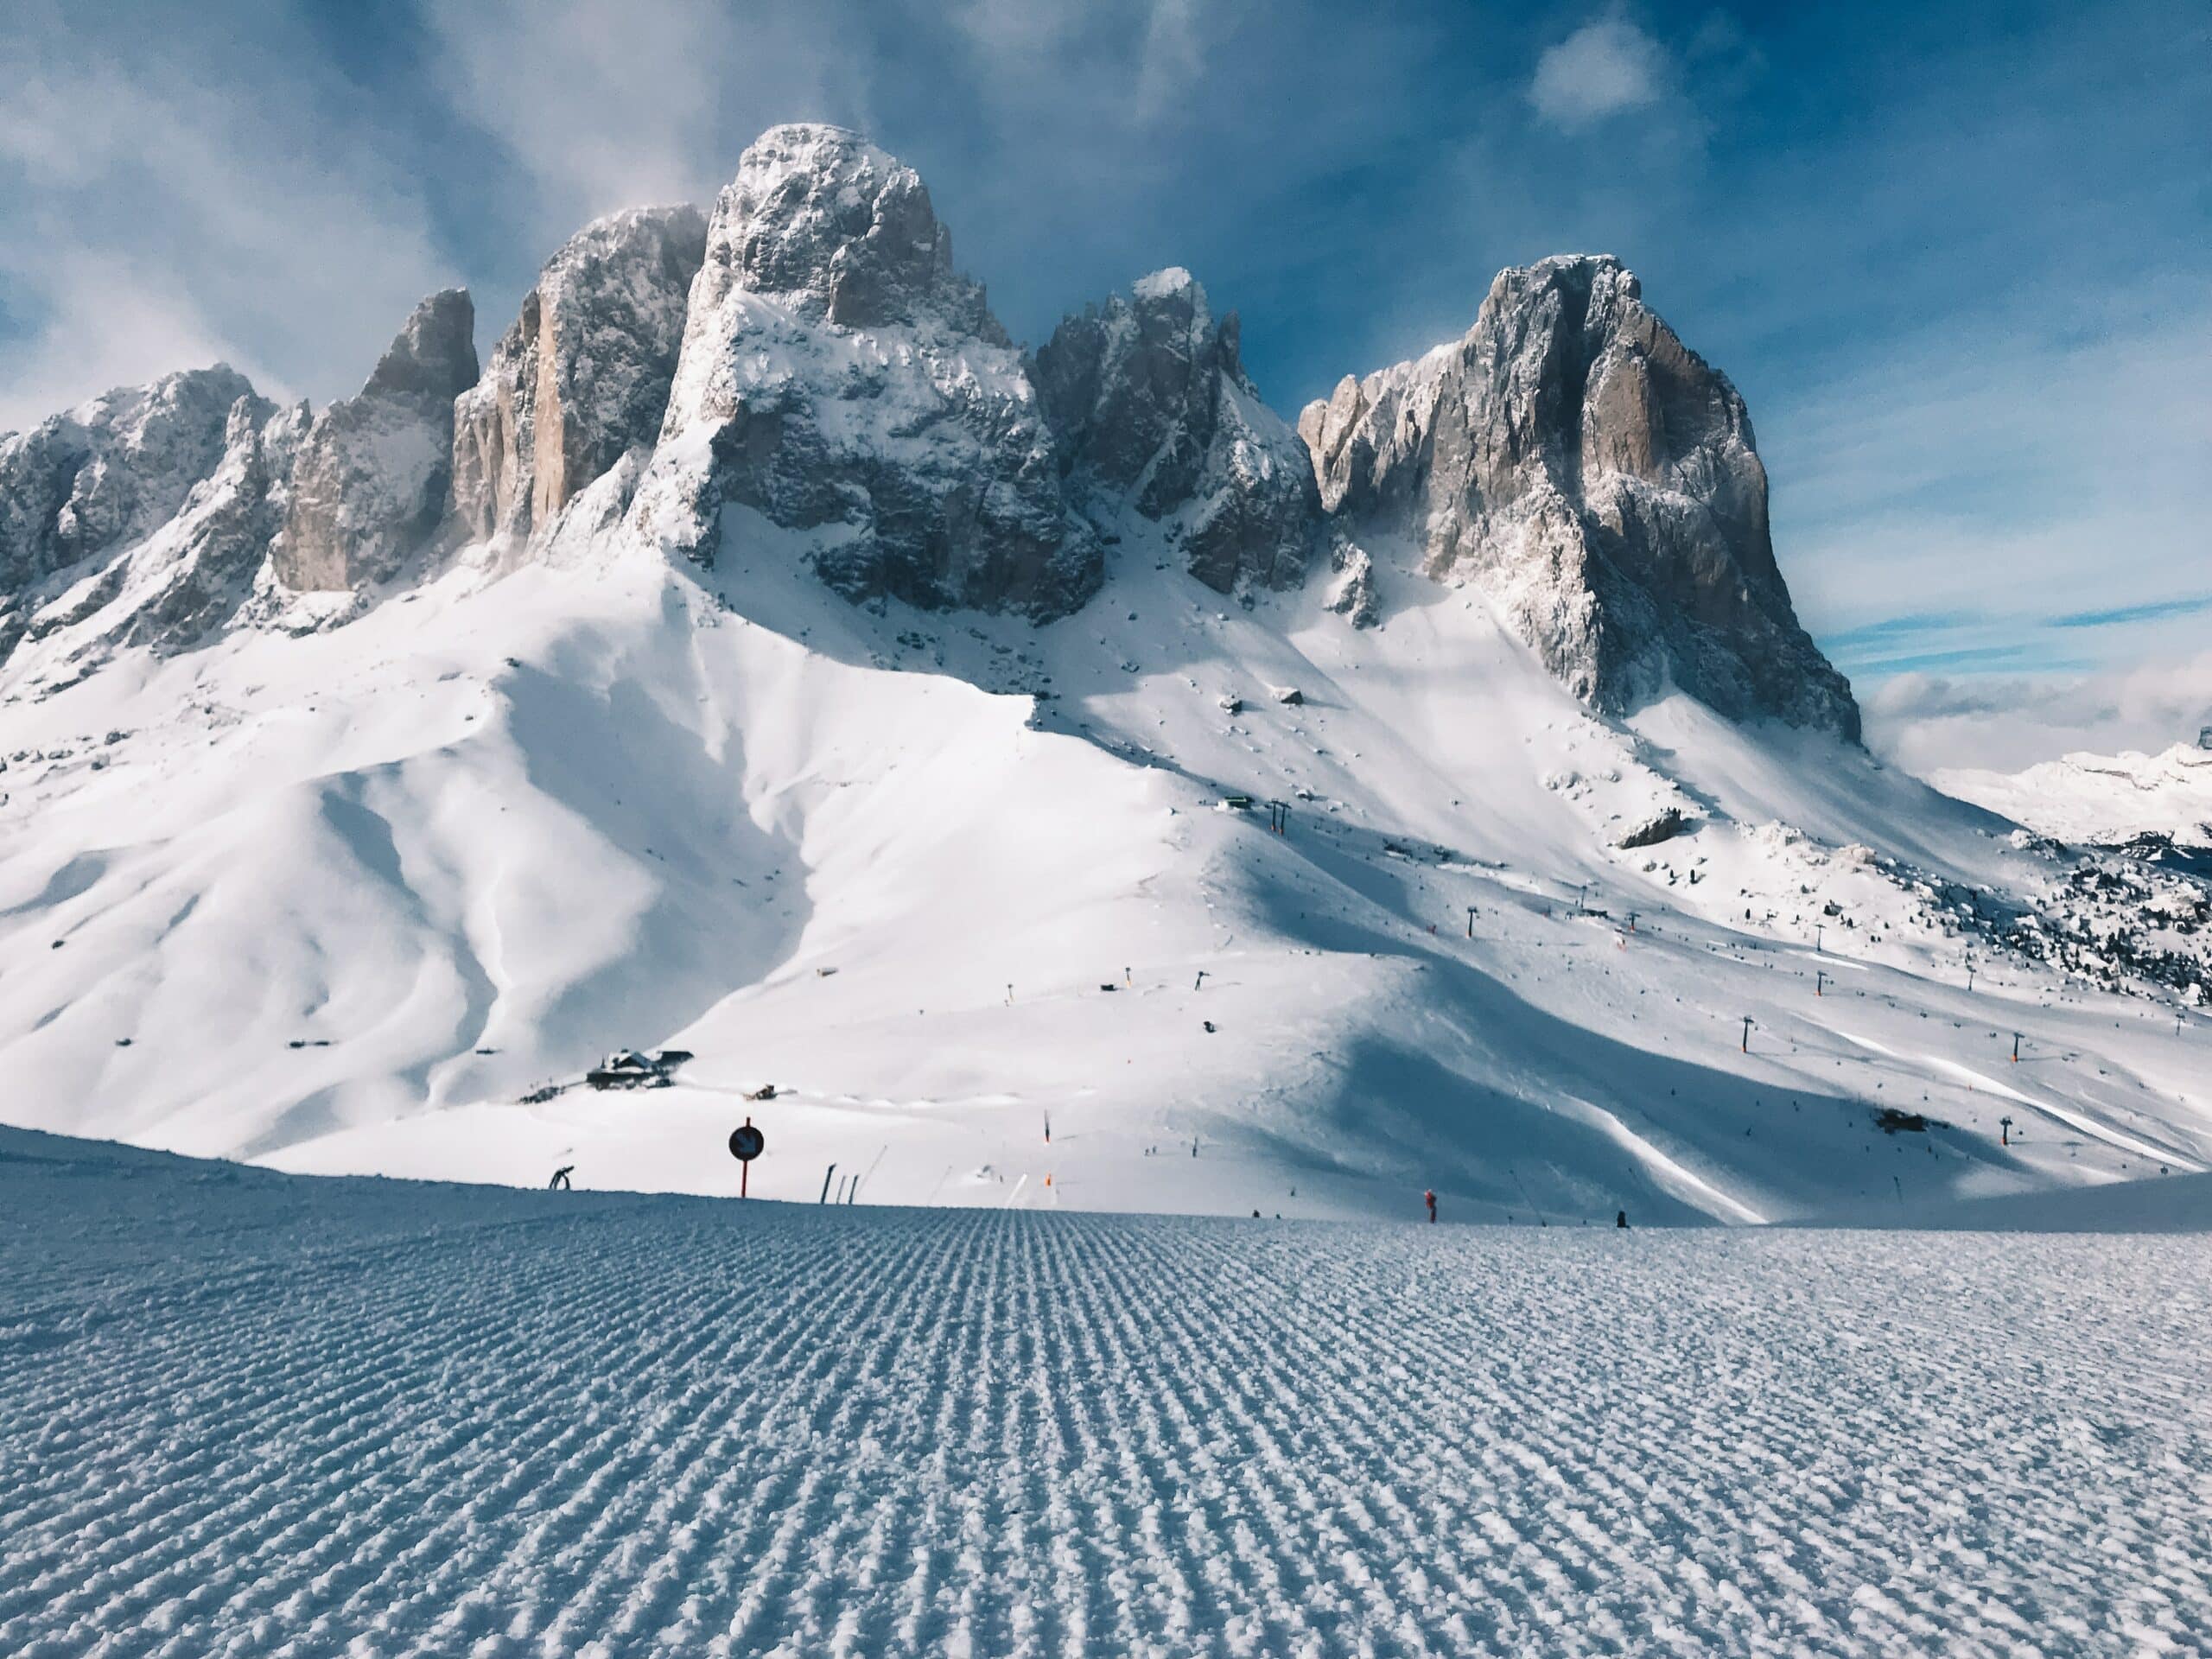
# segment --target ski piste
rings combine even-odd
[[[0,1129],[0,1651],[43,1656],[117,1645],[168,1659],[230,1650],[411,1654],[1476,1653],[2189,1652],[2212,1619],[2204,1465],[2208,1176],[1995,1202],[1940,1218],[1956,1233],[1459,1225],[1426,1221],[1316,1223],[772,1204],[295,1177]]]

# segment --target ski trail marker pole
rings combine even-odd
[[[765,1148],[765,1137],[747,1116],[742,1127],[732,1132],[728,1142],[730,1153],[741,1161],[741,1199],[749,1197],[749,1165]]]

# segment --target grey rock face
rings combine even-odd
[[[720,275],[709,282],[705,297],[711,302],[732,288],[780,296],[790,308],[849,329],[935,324],[1001,346],[1010,343],[987,306],[982,288],[954,271],[950,233],[936,219],[926,188],[916,172],[849,130],[821,124],[795,124],[770,128],[742,155],[737,178],[721,194],[708,256]]]
[[[1191,573],[1219,592],[1245,584],[1290,588],[1303,582],[1320,521],[1320,503],[1303,442],[1262,401],[1240,363],[1238,321],[1233,315],[1216,324],[1202,286],[1179,267],[1142,278],[1128,299],[1118,295],[1064,321],[1034,358],[1033,372],[1071,499],[1096,513],[1123,501],[1148,519],[1175,524]]]
[[[472,305],[466,290],[450,289],[431,296],[417,307],[356,397],[334,404],[318,416],[298,448],[283,535],[271,552],[277,580],[294,591],[342,591],[388,578],[435,528],[446,505],[454,446],[454,400],[478,380]]]
[[[1381,620],[1380,601],[1371,556],[1356,544],[1339,538],[1332,546],[1331,563],[1336,575],[1328,601],[1330,609],[1346,617],[1355,627],[1372,627]]]
[[[1052,442],[1027,374],[976,285],[953,271],[950,241],[917,175],[853,133],[822,125],[774,127],[747,149],[711,217],[658,448],[640,485],[631,522],[668,550],[711,563],[726,508],[748,509],[775,530],[798,532],[802,554],[830,586],[855,601],[884,594],[923,607],[1020,611],[1040,621],[1070,613],[1096,590],[1103,572],[1097,540],[1066,512]]]
[[[1666,806],[1635,825],[1616,840],[1615,845],[1621,849],[1635,849],[1662,843],[1681,834],[1687,827],[1688,820],[1680,807]]]
[[[1741,397],[1642,302],[1637,280],[1611,257],[1562,257],[1500,273],[1468,335],[1415,361],[1339,384],[1331,398],[1307,406],[1298,425],[1313,454],[1324,505],[1356,534],[1410,537],[1435,572],[1478,582],[1558,677],[1602,710],[1623,713],[1673,683],[1730,717],[1769,717],[1858,738],[1859,716],[1847,684],[1800,626],[1771,552],[1765,479]]]
[[[145,644],[162,652],[195,644],[232,617],[246,597],[286,517],[292,468],[312,423],[308,405],[302,400],[262,422],[244,399],[232,411],[223,461],[142,554],[145,594],[113,636],[117,645]]]
[[[175,513],[194,486],[208,476],[226,454],[226,427],[238,399],[251,399],[264,419],[270,411],[244,376],[221,365],[164,377],[145,387],[118,389],[23,433],[0,437],[0,594],[15,594],[62,569],[141,538]]]
[[[460,539],[527,541],[582,489],[606,473],[632,448],[652,444],[660,429],[683,339],[689,289],[703,259],[707,219],[696,207],[684,206],[619,212],[587,226],[551,257],[477,385],[461,395],[455,406],[451,490],[454,533]]]
[[[19,608],[11,622],[0,619],[0,657],[21,645],[50,641],[39,672],[50,681],[74,678],[122,647],[141,645],[162,654],[194,646],[236,614],[252,588],[283,517],[287,476],[309,420],[304,402],[270,416],[267,402],[250,393],[237,399],[227,417],[223,454],[213,471],[194,486],[175,514],[146,537],[89,565],[89,574]]]

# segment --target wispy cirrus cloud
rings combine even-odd
[[[226,358],[274,393],[301,390],[300,366],[337,347],[366,367],[416,297],[451,270],[435,249],[421,193],[362,136],[360,95],[338,75],[318,70],[315,45],[282,4],[245,7],[251,45],[242,51],[228,22],[181,13],[156,32],[119,15],[25,0],[0,36],[0,266],[24,325],[0,343],[0,430],[22,426],[109,387]]]
[[[740,9],[682,0],[417,0],[423,24],[435,44],[429,56],[434,84],[465,118],[499,145],[530,200],[505,206],[539,226],[540,257],[588,219],[626,206],[683,200],[709,201],[730,174],[743,143],[780,121],[823,120],[867,130],[871,125],[870,83],[878,63],[866,8],[838,0],[771,0]]]
[[[1948,667],[2067,674],[2190,648],[2212,601],[2204,591],[2212,518],[2212,392],[2197,362],[2212,302],[2157,283],[2139,286],[2099,318],[2013,313],[2002,327],[1946,327],[1893,342],[1878,363],[1839,375],[1762,423],[1774,485],[1774,528],[1802,616],[1850,674],[1864,677]]]
[[[2212,611],[2212,594],[2202,594],[2167,601],[2069,613],[2049,619],[2049,626],[2063,629],[2104,628],[2192,616]]]

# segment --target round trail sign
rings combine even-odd
[[[765,1138],[761,1131],[748,1122],[733,1132],[728,1143],[732,1155],[742,1162],[748,1162],[760,1154],[765,1148]]]

